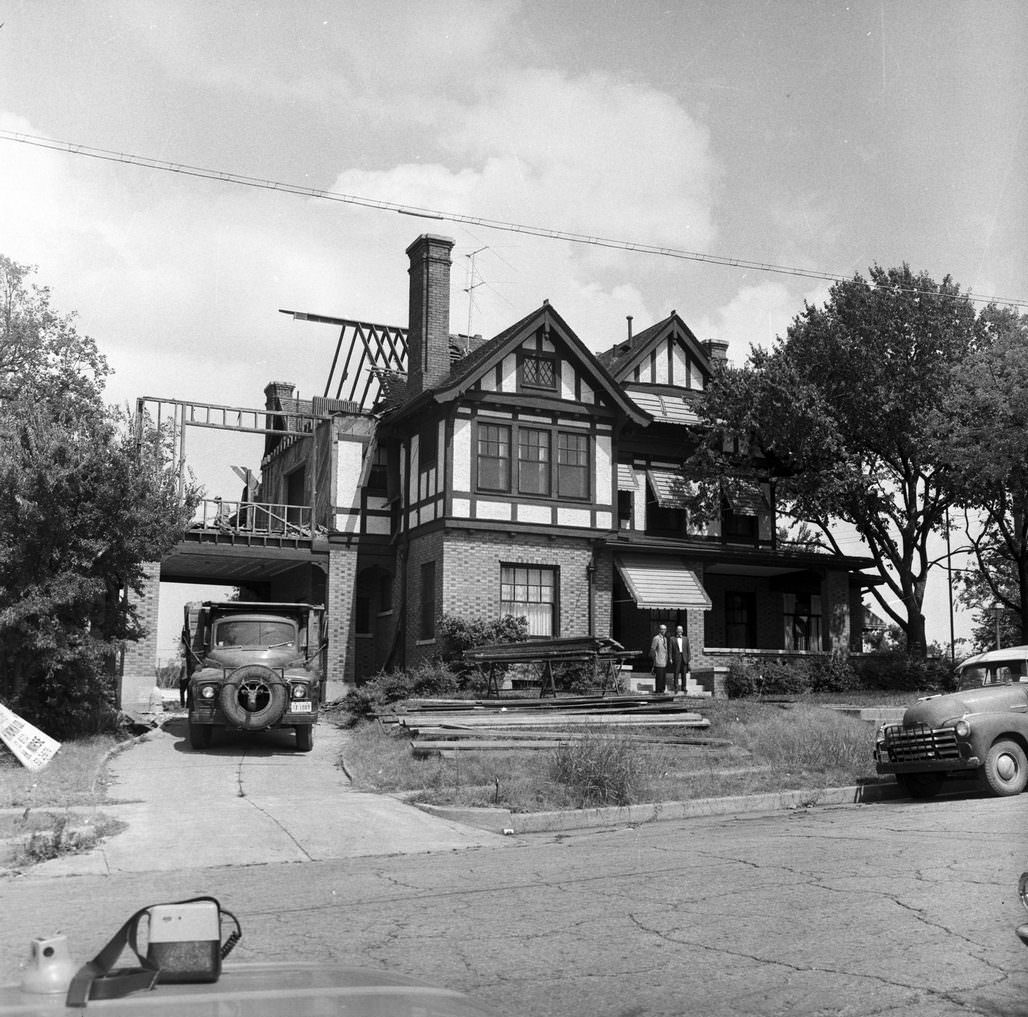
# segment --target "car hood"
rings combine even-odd
[[[1004,712],[1015,710],[1028,711],[1028,689],[1020,685],[997,685],[926,698],[906,709],[903,719],[904,726],[923,724],[934,727],[955,718],[983,713]]]
[[[245,1013],[250,1017],[319,1017],[326,1014],[346,1014],[355,1017],[489,1017],[494,1013],[462,993],[436,987],[390,972],[337,967],[302,962],[226,965],[218,983],[159,985],[151,992],[136,992],[120,999],[90,1001],[85,1012],[96,1016],[109,1013],[136,1015],[153,1010],[163,1017],[223,1017],[227,1014]],[[56,996],[28,994],[11,985],[0,987],[0,1017],[9,1014],[24,1017],[55,1017],[66,1012],[63,993]]]

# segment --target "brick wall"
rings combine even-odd
[[[587,568],[592,556],[589,541],[579,539],[521,535],[511,539],[502,534],[477,533],[471,534],[436,532],[411,542],[407,567],[408,584],[407,629],[407,663],[412,666],[437,652],[436,643],[423,644],[417,638],[421,604],[420,589],[421,564],[428,561],[436,561],[436,598],[437,616],[444,613],[467,618],[498,618],[500,614],[500,563],[557,567],[559,579],[557,636],[585,635],[589,632]],[[605,595],[593,604],[594,634],[609,635],[610,613],[610,588],[608,575]]]
[[[145,578],[142,596],[128,590],[129,601],[135,608],[144,633],[139,640],[126,642],[123,671],[118,704],[126,713],[137,714],[150,712],[151,696],[156,685],[156,673],[158,630],[158,617],[160,594],[160,562],[151,562],[144,565]]]
[[[354,619],[353,615],[355,586],[357,571],[357,548],[340,545],[330,545],[326,605],[326,630],[328,641],[327,679],[331,682],[352,682],[354,678]]]

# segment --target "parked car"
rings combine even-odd
[[[1028,871],[1022,873],[1019,880],[1018,891],[1021,903],[1028,912]],[[1016,931],[1018,936],[1024,945],[1028,948],[1028,922],[1019,926]]]
[[[1018,886],[1018,892],[1020,900],[1026,911],[1028,911],[1028,871],[1021,873]],[[1022,943],[1028,948],[1028,922],[1017,926],[1016,932]]]
[[[187,697],[189,742],[194,749],[207,748],[217,727],[252,732],[284,727],[294,730],[298,751],[310,752],[325,685],[321,632],[322,607],[306,604],[227,601],[187,605],[182,639],[186,647],[188,682]]]
[[[354,1017],[489,1017],[491,1010],[462,993],[433,986],[387,971],[346,968],[309,962],[228,964],[215,984],[159,984],[151,991],[137,991],[123,998],[91,1000],[85,1010],[88,1015],[157,1013],[164,1017],[222,1017],[229,1014],[245,1014],[249,1017],[318,1017],[330,1014],[345,1014]],[[9,1014],[21,1017],[49,1017],[69,1011],[64,1005],[66,985],[53,993],[26,992],[18,985],[0,985],[0,1017]]]
[[[1017,795],[1028,787],[1028,644],[980,654],[961,663],[957,669],[957,692],[923,697],[905,710],[901,724],[884,724],[877,734],[874,755],[878,774],[894,774],[901,787],[914,798],[930,798],[940,791],[947,777],[976,778],[983,789],[995,795]]]

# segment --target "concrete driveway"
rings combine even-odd
[[[405,854],[466,848],[503,841],[502,836],[432,816],[391,797],[353,791],[338,761],[347,733],[327,721],[318,724],[312,753],[296,753],[291,732],[269,732],[251,735],[223,733],[209,750],[195,751],[188,746],[185,718],[172,718],[111,759],[108,801],[99,811],[125,826],[91,852],[58,858],[32,867],[26,878],[45,878],[61,875],[106,874],[341,859],[369,855]]]

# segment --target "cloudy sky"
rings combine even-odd
[[[699,336],[728,339],[733,361],[781,333],[806,300],[821,301],[829,284],[816,279],[580,245],[202,179],[12,141],[21,135],[410,206],[820,272],[847,274],[905,262],[985,295],[1028,300],[1024,53],[1028,51],[1028,9],[1018,0],[650,0],[250,2],[195,0],[6,0],[0,11],[0,253],[37,267],[58,308],[78,311],[80,330],[96,338],[115,370],[108,397],[124,404],[142,394],[259,407],[268,380],[293,381],[305,397],[323,392],[337,333],[279,315],[279,308],[406,325],[406,246],[422,231],[454,237],[453,327],[492,335],[549,298],[587,345],[599,351],[624,336],[626,314],[639,330],[676,308]],[[472,302],[465,292],[472,251],[476,273]]]

